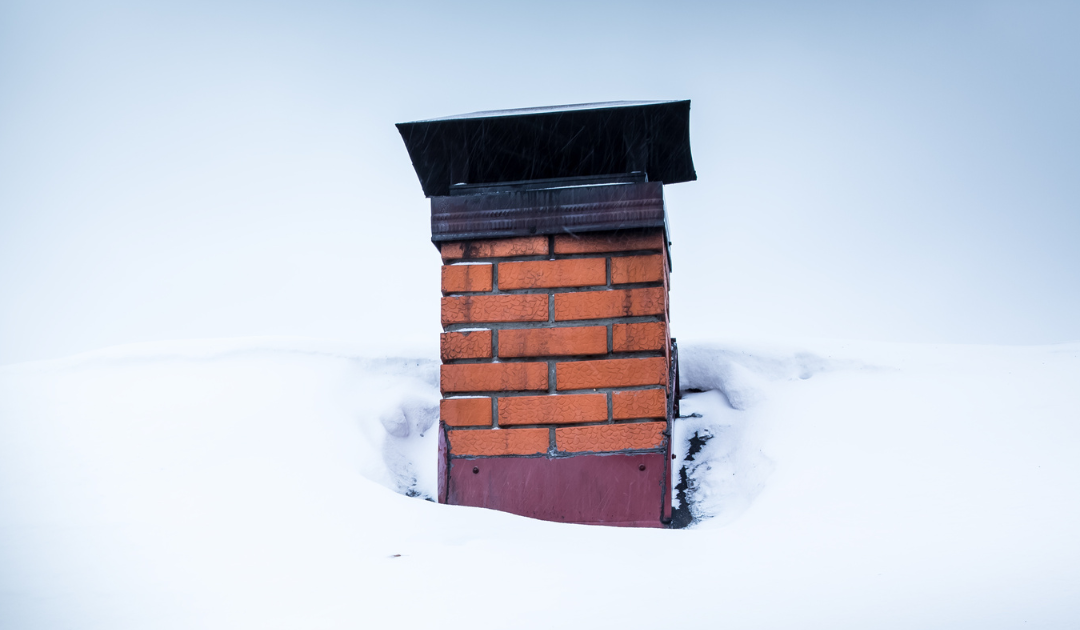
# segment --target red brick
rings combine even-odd
[[[444,362],[457,359],[480,358],[492,358],[492,332],[488,330],[477,331],[442,333],[440,337],[441,357]]]
[[[608,352],[606,326],[593,326],[591,327],[574,327],[503,330],[499,331],[498,352],[499,357],[529,357],[604,354]]]
[[[549,251],[547,235],[526,237],[442,243],[440,247],[442,258],[447,259],[504,257],[535,255],[547,255]]]
[[[528,455],[546,453],[549,448],[549,430],[545,428],[524,429],[460,430],[447,431],[450,444],[450,454],[460,456],[489,456],[512,455]]]
[[[582,427],[556,428],[556,450],[564,452],[606,452],[626,450],[642,450],[658,448],[663,445],[666,422],[649,422],[645,423],[613,424]]]
[[[622,324],[613,324],[612,341],[613,352],[631,352],[657,350],[664,350],[667,342],[665,322],[648,322],[644,323]]]
[[[492,399],[488,397],[480,398],[461,398],[443,399],[440,403],[440,418],[447,425],[452,427],[471,426],[492,426]]]
[[[555,294],[554,316],[556,321],[591,319],[632,316],[659,315],[664,314],[666,293],[664,286],[639,289],[577,292]]]
[[[548,370],[547,363],[490,363],[441,365],[441,389],[444,393],[453,392],[505,391],[544,390],[548,389]]]
[[[558,390],[592,389],[599,388],[656,385],[666,385],[668,371],[667,360],[662,357],[638,359],[620,359],[589,361],[577,361],[559,362],[556,366],[556,381]]]
[[[635,233],[631,234],[593,233],[574,236],[570,235],[555,235],[555,254],[591,253],[646,250],[662,250],[664,246],[664,236],[662,228],[648,233]]]
[[[646,418],[667,418],[667,402],[665,389],[648,389],[635,391],[617,392],[613,394],[612,410],[614,419],[619,420]]]
[[[647,256],[635,256],[615,257],[611,258],[611,278],[613,284],[637,283],[642,282],[656,282],[664,280],[664,257],[658,254]]]
[[[499,425],[546,424],[562,424],[607,421],[608,417],[607,398],[605,394],[588,394],[586,395],[564,395],[499,397],[498,402],[499,413],[498,417]]]
[[[607,284],[606,260],[602,258],[575,259],[498,263],[498,282],[500,290],[540,288],[596,286]]]
[[[539,322],[548,320],[548,294],[517,294],[515,295],[485,295],[442,298],[442,325],[457,323],[484,322]]]
[[[442,267],[442,292],[447,293],[474,292],[488,292],[492,290],[492,264],[464,264],[462,265],[448,265]]]

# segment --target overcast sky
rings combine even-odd
[[[1080,340],[1080,11],[1075,3],[733,3],[523,3],[289,2],[57,3],[0,1],[0,363],[51,358],[122,343],[184,338],[278,335],[437,344],[439,256],[429,240],[429,208],[393,123],[481,110],[615,100],[692,99],[691,140],[699,180],[666,189],[673,248],[672,326],[677,338],[770,339],[825,337],[892,341],[1019,344]]]

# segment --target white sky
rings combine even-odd
[[[692,99],[691,138],[699,180],[666,189],[673,244],[673,329],[678,337],[832,337],[898,341],[1025,344],[1080,340],[1080,11],[1075,6],[1033,3],[897,3],[892,9],[857,3],[354,3],[345,2],[1,3],[0,8],[0,363],[56,357],[114,344],[174,338],[281,335],[363,340],[372,337],[437,344],[439,258],[429,240],[428,206],[393,123],[481,110],[614,100]]]

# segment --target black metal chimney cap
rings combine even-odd
[[[513,182],[574,177],[610,176],[644,172],[649,180],[669,184],[696,180],[689,142],[689,101],[627,101],[479,112],[438,119],[397,124],[426,197],[447,196],[451,185]]]

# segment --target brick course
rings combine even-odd
[[[478,358],[492,358],[492,332],[488,330],[478,331],[442,333],[440,337],[441,357],[443,361]]]
[[[443,259],[484,258],[538,255],[545,255],[549,254],[548,237],[544,236],[529,237],[441,243],[440,248]]]
[[[665,442],[663,433],[667,426],[666,422],[639,423],[556,428],[556,450],[564,452],[601,452],[625,450],[641,450],[659,448]]]
[[[475,426],[492,426],[492,399],[488,397],[468,398],[443,399],[440,404],[440,417],[445,424],[452,427]]]
[[[662,231],[655,231],[651,233],[639,234],[620,234],[616,235],[602,234],[560,235],[555,236],[555,245],[554,250],[556,254],[592,253],[664,249],[664,236]]]
[[[523,295],[483,295],[459,297],[442,297],[442,321],[444,325],[456,323],[525,322],[548,321],[548,295],[538,294],[525,294]]]
[[[559,395],[502,397],[498,399],[498,417],[499,425],[545,424],[562,424],[607,421],[608,417],[607,397],[602,394],[588,394],[584,395]]]
[[[605,285],[607,281],[606,262],[605,258],[587,258],[560,260],[513,262],[498,263],[498,282],[500,290],[506,290],[536,288],[574,287]]]
[[[448,265],[442,267],[442,292],[447,293],[472,292],[487,292],[492,290],[492,264],[462,264],[460,265]]]
[[[636,316],[661,315],[665,313],[666,290],[662,287],[622,290],[592,291],[555,294],[554,317],[556,321],[565,321]]]
[[[658,254],[647,256],[634,256],[612,257],[611,262],[611,280],[613,284],[656,282],[664,280],[664,257]]]
[[[509,329],[500,331],[498,355],[507,358],[603,354],[608,353],[607,328],[603,326],[585,327],[536,328],[524,329]]]
[[[601,360],[591,361],[561,362],[556,365],[556,385],[558,390],[567,390],[641,386],[648,385],[667,385],[668,361],[662,357],[654,358]]]
[[[614,352],[654,351],[665,349],[667,343],[666,324],[662,322],[647,322],[643,323],[621,324],[613,324],[612,348]]]
[[[479,363],[473,364],[441,365],[441,389],[444,393],[453,392],[511,391],[532,391],[548,389],[548,368],[546,363]]]
[[[667,399],[665,389],[648,389],[635,391],[615,392],[612,397],[612,411],[613,419],[619,420],[649,418],[666,418],[667,412]]]
[[[451,455],[466,456],[531,455],[545,453],[549,447],[549,430],[545,428],[530,428],[524,429],[460,430],[447,431]]]

